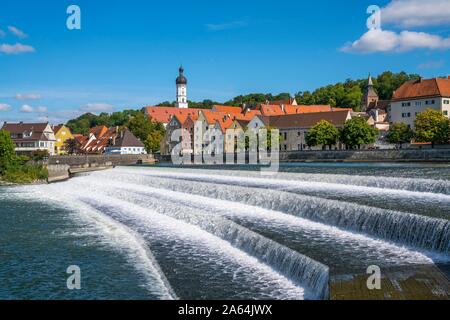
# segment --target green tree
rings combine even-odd
[[[64,143],[64,147],[68,155],[76,154],[78,151],[78,144],[77,140],[73,139],[67,139]]]
[[[160,145],[165,133],[165,128],[161,123],[153,122],[151,119],[141,112],[139,112],[129,119],[129,120],[125,125],[133,134],[143,142],[146,148],[147,152],[152,153],[160,150]]]
[[[148,134],[147,138],[144,142],[145,148],[148,153],[152,153],[156,152],[160,150],[161,142],[164,136],[164,135],[163,131],[157,130],[153,130]]]
[[[390,128],[390,129],[386,137],[386,138],[389,143],[398,144],[400,145],[400,147],[405,143],[409,143],[412,139],[414,137],[414,133],[412,129],[407,125],[403,123],[394,123]]]
[[[324,149],[328,145],[331,151],[331,145],[335,145],[337,141],[339,136],[339,132],[337,128],[332,124],[325,120],[322,120],[315,125],[315,126],[310,129],[306,136],[306,141],[307,145],[312,147],[322,145]]]
[[[418,114],[415,121],[415,130],[416,132],[415,137],[416,141],[421,142],[431,142],[433,147],[437,143],[448,143],[450,139],[450,120],[445,117],[440,111],[432,109],[428,109],[423,112]]]
[[[334,107],[351,108],[356,111],[360,110],[361,97],[367,86],[367,78],[355,80],[348,79],[343,83],[338,83],[319,88],[318,88],[312,93],[308,91],[302,92],[298,92],[295,96],[299,104],[311,105],[312,104],[329,104]],[[407,74],[404,72],[397,73],[385,72],[373,79],[375,88],[376,89],[381,100],[388,100],[392,98],[393,91],[394,91],[404,83],[407,81],[419,79],[419,75],[413,74]]]
[[[12,140],[9,132],[5,130],[0,130],[0,174],[4,174],[9,166],[13,165],[17,158],[16,159],[15,146],[13,140]]]
[[[340,138],[341,142],[345,144],[348,148],[353,149],[356,147],[360,148],[361,145],[365,145],[374,143],[378,134],[378,130],[370,126],[364,118],[360,117],[356,117],[347,121],[342,129],[340,134]]]
[[[103,125],[108,127],[123,126],[129,119],[138,114],[143,112],[135,110],[122,110],[124,111],[115,112],[111,114],[105,113],[101,113],[97,115],[90,113],[86,113],[75,119],[68,121],[66,125],[71,129],[72,133],[77,134],[82,134],[86,135],[92,127]]]
[[[150,133],[155,129],[155,123],[151,121],[148,116],[140,112],[133,117],[129,119],[125,125],[134,135],[142,141],[145,141]]]
[[[381,100],[388,100],[392,98],[393,92],[406,82],[413,80],[417,80],[421,77],[416,74],[408,74],[404,72],[397,73],[393,73],[389,71],[385,71],[376,78],[374,80],[374,85],[377,92]]]

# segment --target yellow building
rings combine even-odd
[[[70,139],[74,139],[74,137],[71,132],[70,129],[63,125],[59,125],[61,126],[53,126],[53,130],[55,134],[56,139],[55,146],[55,153],[59,155],[66,154],[65,147],[65,142]]]

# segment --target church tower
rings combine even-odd
[[[183,67],[179,67],[179,75],[176,79],[176,107],[179,108],[188,108],[187,91],[187,80],[183,73],[184,73],[184,71]]]
[[[361,108],[363,112],[365,112],[369,111],[369,110],[377,107],[379,99],[379,97],[374,88],[372,77],[369,74],[368,82],[367,86],[362,98],[361,103]]]

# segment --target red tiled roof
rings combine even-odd
[[[295,98],[291,98],[289,99],[281,100],[271,101],[270,104],[275,105],[293,105],[293,104],[295,100]]]
[[[345,110],[339,111],[331,111],[327,112],[307,113],[295,114],[276,116],[264,116],[260,118],[266,126],[282,129],[287,128],[296,128],[301,127],[308,128],[313,126],[322,120],[326,120],[336,126],[342,126],[346,121],[350,112],[351,111]]]
[[[394,92],[392,100],[400,100],[414,98],[435,96],[450,97],[450,79],[434,78],[435,79],[422,80],[410,81],[405,83],[401,86]]]
[[[259,115],[262,113],[258,110],[249,110],[244,113],[231,115],[233,118],[240,121],[246,121],[248,122],[252,120],[254,116]]]
[[[89,134],[92,134],[98,139],[104,135],[108,130],[109,129],[105,126],[98,126],[94,127],[89,130]]]
[[[234,121],[229,117],[224,117],[226,118],[223,118],[216,120],[216,123],[219,124],[220,128],[223,133],[225,133],[228,128],[232,125]]]
[[[109,128],[109,129],[105,127],[106,128],[106,132],[105,132],[98,138],[94,135],[97,138],[92,141],[88,138],[84,141],[81,147],[81,150],[85,153],[102,153],[105,149],[110,143],[117,135],[118,134],[116,128]]]
[[[215,112],[211,110],[202,110],[203,116],[204,114],[205,119],[208,124],[215,124],[216,121],[228,116],[226,113],[220,112]]]
[[[16,123],[9,123],[5,122],[2,129],[7,131],[11,134],[18,137],[12,139],[15,141],[24,141],[22,142],[29,141],[48,140],[44,133],[44,132],[48,125],[48,123],[22,123],[24,122]],[[31,136],[26,137],[22,136],[25,132],[32,133]]]
[[[285,113],[280,105],[273,105],[261,104],[259,107],[261,114],[265,116],[269,116],[284,115]]]
[[[54,125],[56,126],[52,126],[52,129],[55,134],[64,126],[61,125]]]
[[[213,111],[221,112],[231,114],[242,114],[242,110],[243,111],[241,107],[231,106],[214,105],[213,107]]]
[[[198,114],[199,111],[203,111],[204,109],[191,108],[187,108],[165,107],[159,107],[149,106],[144,108],[146,113],[153,121],[168,124],[170,121],[172,116],[177,115],[183,115],[185,116]]]
[[[285,105],[284,108],[286,114],[292,114],[309,113],[326,112],[333,111],[333,108],[329,105],[296,105],[298,106],[292,105]]]

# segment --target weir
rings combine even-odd
[[[435,218],[365,206],[346,202],[294,194],[282,191],[266,190],[262,193],[256,188],[252,188],[253,192],[249,192],[248,188],[240,187],[241,192],[231,192],[223,184],[218,187],[210,182],[224,182],[229,180],[219,176],[202,177],[191,175],[166,174],[159,172],[145,174],[150,176],[173,179],[179,181],[169,187],[174,190],[196,194],[206,195],[212,197],[254,205],[270,209],[276,208],[286,213],[334,226],[375,236],[391,241],[411,246],[446,254],[450,252],[450,220]],[[192,182],[177,186],[180,181],[188,178],[192,180],[207,183],[210,188],[196,188]],[[233,181],[242,185],[247,183],[251,185],[257,184],[256,180],[249,178],[241,178]]]
[[[83,175],[62,184],[27,188],[25,192],[35,192],[35,198],[43,200],[59,192],[82,202],[132,230],[153,248],[154,233],[162,232],[157,241],[166,242],[183,232],[183,242],[194,238],[191,249],[182,242],[168,243],[169,251],[157,252],[154,265],[159,262],[166,274],[169,269],[167,287],[184,288],[189,277],[187,273],[178,278],[180,268],[191,261],[185,251],[192,253],[193,261],[211,261],[211,271],[202,280],[211,275],[213,282],[221,277],[222,266],[224,274],[236,273],[239,278],[250,264],[264,266],[266,276],[276,282],[279,278],[287,289],[293,287],[294,296],[300,297],[295,288],[303,290],[307,299],[330,299],[358,298],[350,294],[353,289],[360,298],[434,298],[447,297],[450,290],[447,277],[433,264],[439,262],[444,264],[450,262],[450,220],[433,218],[412,213],[402,212],[290,192],[293,184],[324,186],[351,192],[355,186],[349,186],[339,179],[330,184],[296,180],[294,175],[284,178],[285,173],[270,181],[234,172],[230,175],[205,173],[201,170],[191,172],[168,168],[162,169],[135,167],[123,168]],[[383,278],[383,292],[373,293],[363,289],[368,276],[360,272],[374,262],[380,262]],[[425,194],[423,200],[432,204],[435,199],[445,202],[449,196],[438,192]],[[163,265],[167,254],[177,256],[184,251],[177,265]],[[412,200],[421,193],[399,189],[397,196]],[[232,250],[240,267],[235,270],[235,264],[220,258],[229,254]],[[205,254],[201,249],[204,242],[217,255]],[[382,184],[391,186],[399,181],[386,179]],[[369,189],[380,194],[387,189],[373,187]],[[203,286],[195,289],[202,295],[208,288]],[[330,270],[339,264],[343,267],[330,274]],[[207,264],[202,264],[201,272],[208,272]],[[73,194],[71,190],[81,190],[85,192]],[[221,260],[217,268],[214,260]],[[183,299],[183,289],[179,296]],[[421,293],[414,295],[416,289]]]
[[[195,212],[186,208],[182,209],[173,206],[168,205],[158,207],[158,212],[176,219],[195,225],[208,232],[228,242],[235,247],[253,256],[296,283],[308,289],[310,299],[328,299],[329,295],[328,285],[329,277],[329,268],[326,266],[310,258],[275,242],[245,228],[233,222],[218,216],[213,216],[195,213]],[[99,207],[98,205],[88,201],[91,205]],[[112,203],[114,198],[110,198]],[[115,199],[115,204],[119,201]]]

